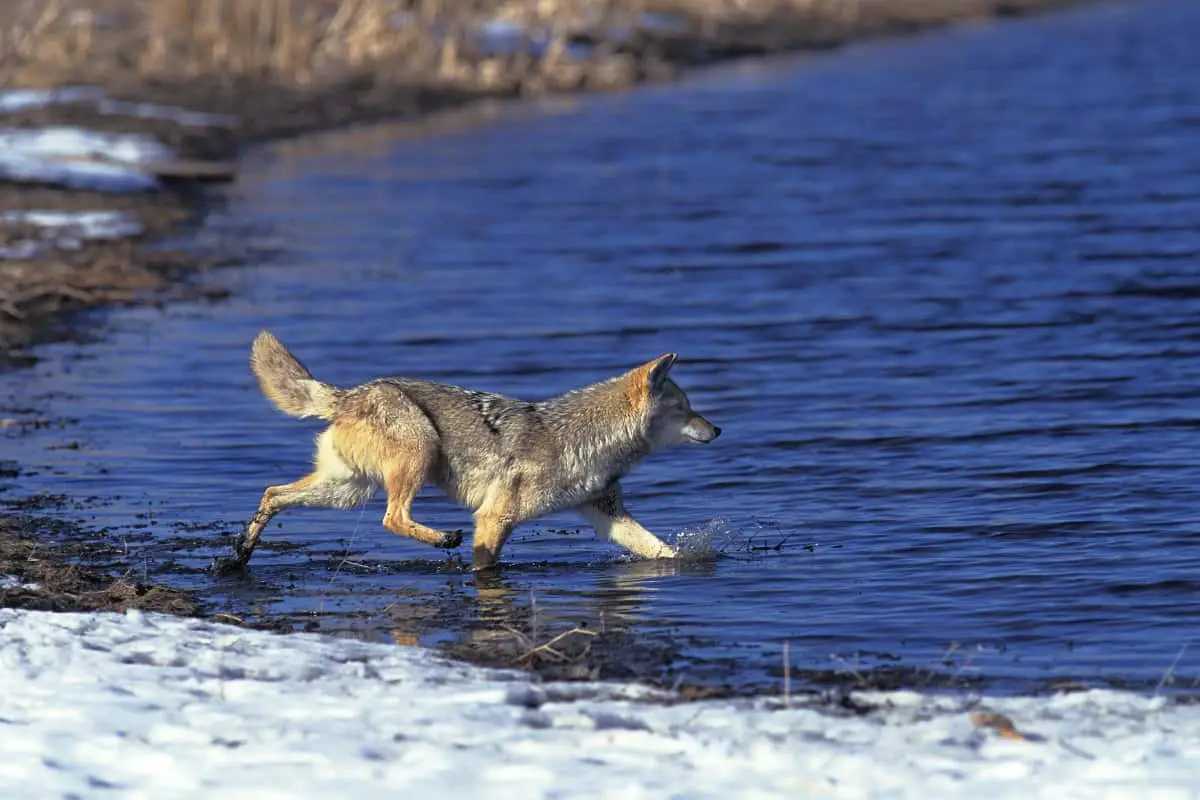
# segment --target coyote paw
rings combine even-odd
[[[217,558],[213,560],[209,568],[210,574],[217,577],[222,577],[243,572],[246,570],[246,561],[236,558]]]
[[[463,538],[463,531],[457,530],[455,531],[447,532],[442,539],[435,547],[444,549],[454,549],[461,545]]]

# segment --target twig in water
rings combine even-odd
[[[1172,679],[1175,669],[1190,645],[1191,640],[1187,640],[1181,647],[1175,658],[1165,672],[1162,678],[1157,685],[1153,694],[1157,696],[1164,686]]]
[[[318,613],[324,613],[325,600],[328,598],[328,593],[337,579],[344,565],[350,561],[350,553],[354,545],[366,508],[365,503],[360,509],[360,514],[357,520],[341,562],[337,566],[326,587],[326,591],[322,595],[318,609]]]
[[[530,626],[532,637],[535,641],[540,638],[539,623],[538,612],[539,612],[535,593],[533,587],[530,587]]]
[[[785,708],[790,708],[790,691],[791,687],[790,664],[790,640],[785,640],[783,647],[783,668],[784,690],[784,700]]]
[[[529,660],[540,654],[547,654],[561,662],[570,660],[567,656],[554,648],[556,644],[575,634],[595,637],[597,633],[585,628],[577,627],[557,635],[547,642],[531,649],[516,659],[516,663]]]
[[[764,545],[750,548],[751,550],[758,551],[769,551],[780,552],[790,539],[790,536],[784,536],[780,541],[773,545]]]
[[[867,682],[864,676],[852,667],[849,664],[844,658],[835,654],[831,654],[831,659],[842,664],[845,669],[837,671],[842,672],[846,672],[853,676],[860,686],[866,686]]]

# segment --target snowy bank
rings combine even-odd
[[[79,249],[85,241],[110,240],[136,236],[143,232],[143,226],[124,212],[96,210],[76,212],[52,211],[21,211],[0,213],[0,227],[13,224],[29,226],[36,230],[36,237],[11,241],[0,246],[0,260],[30,258],[52,247],[63,249]]]
[[[157,162],[170,161],[175,153],[168,147],[148,136],[137,134],[114,134],[95,132],[68,126],[55,126],[37,129],[0,128],[0,180],[63,186],[68,188],[108,192],[142,191],[158,187],[157,178],[140,168]]]
[[[84,615],[0,610],[0,783],[11,797],[79,795],[178,797],[584,797],[1016,797],[1195,797],[1200,788],[1200,708],[1111,691],[989,701],[987,708],[1007,715],[1036,740],[1010,740],[972,726],[964,701],[902,693],[863,695],[884,709],[862,716],[838,716],[805,707],[782,710],[725,701],[668,706],[648,701],[650,690],[607,684],[534,686],[523,676],[447,663],[428,651],[302,635],[281,636],[194,620],[136,613]]]
[[[0,114],[22,112],[56,105],[88,103],[95,106],[99,114],[169,120],[185,126],[230,128],[236,125],[237,119],[227,115],[196,112],[177,107],[148,103],[132,102],[110,99],[102,88],[95,86],[70,86],[50,89],[17,89],[0,91]]]

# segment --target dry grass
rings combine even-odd
[[[238,75],[281,76],[301,84],[310,82],[323,67],[356,68],[386,60],[402,60],[417,47],[416,35],[395,23],[407,10],[404,0],[348,0],[335,4],[302,0],[264,0],[258,3],[241,0],[160,0],[143,7],[147,47],[138,63],[143,72],[158,74],[177,72],[188,74],[226,72]]]
[[[124,71],[158,79],[213,77],[264,79],[299,86],[310,86],[364,73],[402,78],[419,77],[459,84],[487,83],[498,69],[484,54],[472,52],[470,32],[486,19],[496,16],[542,24],[560,31],[545,63],[558,62],[567,28],[555,22],[585,5],[575,0],[516,0],[505,5],[499,0],[147,0],[112,0],[94,5],[78,0],[50,0],[46,4],[20,0],[0,12],[0,81],[36,85],[59,82],[69,76]]]
[[[844,39],[862,34],[1022,12],[1071,0],[97,0],[10,0],[0,6],[0,79],[38,85],[118,70],[149,78],[188,79],[196,76],[263,79],[303,87],[341,80],[355,74],[451,83],[476,88],[492,88],[506,80],[520,80],[534,73],[559,74],[567,65],[562,57],[568,37],[586,30],[598,34],[614,25],[637,30],[644,11],[672,14],[689,24],[694,45],[732,37],[743,41],[728,52],[781,49]],[[473,52],[471,32],[487,19],[500,17],[551,33],[546,57],[534,60],[526,54],[499,56]],[[600,47],[595,59],[610,59],[612,48]],[[613,76],[614,83],[633,81],[633,73]]]

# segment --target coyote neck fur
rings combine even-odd
[[[651,448],[645,434],[648,421],[648,410],[631,407],[626,378],[615,378],[580,388],[536,404],[540,416],[561,442],[563,455],[569,463],[567,472],[575,472],[570,466],[578,466],[581,471],[594,471],[599,464],[607,468],[607,482],[619,477],[649,454]]]

